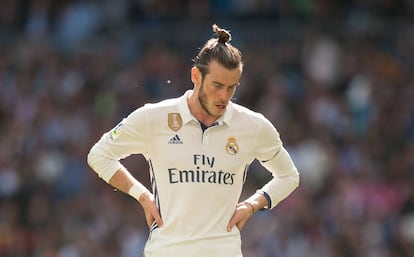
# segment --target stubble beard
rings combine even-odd
[[[204,85],[205,84],[201,83],[198,95],[198,99],[201,106],[204,111],[210,116],[217,117],[217,115],[215,115],[209,111],[207,105],[208,107],[207,98],[207,97],[204,92]]]

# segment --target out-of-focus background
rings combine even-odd
[[[0,0],[0,257],[139,257],[148,234],[141,208],[136,201],[104,184],[86,164],[86,154],[99,137],[136,108],[146,103],[180,95],[192,86],[190,79],[191,60],[205,41],[213,35],[211,28],[213,22],[232,31],[233,42],[244,53],[245,69],[239,90],[234,100],[266,115],[275,125],[301,173],[301,187],[272,211],[256,213],[242,233],[245,257],[414,257],[414,20],[414,2],[410,0],[351,0],[347,1],[305,0],[171,0],[100,0]],[[243,196],[247,195],[268,180],[268,175],[256,162],[251,168]],[[148,184],[147,164],[140,155],[128,158],[124,163],[144,184]]]

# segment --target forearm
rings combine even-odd
[[[125,193],[130,195],[136,199],[137,200],[138,200],[142,193],[147,192],[149,191],[138,181],[124,168],[120,168],[122,169],[117,170],[114,175],[110,178],[108,183],[115,188]]]
[[[137,181],[130,173],[123,168],[121,168],[115,172],[113,176],[109,179],[108,183],[115,188],[125,193],[128,193],[131,188]]]
[[[89,165],[97,174],[101,178],[106,182],[115,188],[125,193],[130,195],[138,201],[141,194],[148,191],[140,182],[136,180],[122,164],[117,160],[117,156],[113,155],[113,152],[106,148],[102,146],[103,142],[102,140],[95,144],[88,155],[87,160]]]
[[[270,181],[259,190],[267,200],[268,204],[268,209],[274,208],[278,203],[284,199],[289,195],[298,187],[300,179],[299,174],[291,158],[286,149],[282,148],[272,160],[270,160],[262,163],[263,166],[273,174],[273,179]]]
[[[299,173],[292,173],[291,175],[284,177],[275,177],[258,191],[260,193],[267,199],[268,204],[267,209],[272,209],[291,194],[299,185]]]
[[[146,188],[129,173],[125,168],[121,168],[115,172],[113,176],[109,179],[108,183],[115,188],[131,196],[137,200],[143,207],[146,219],[147,225],[151,226],[154,220],[158,226],[162,226],[163,222],[159,213],[158,208],[155,203],[154,198],[150,191]]]
[[[132,196],[138,201],[140,196],[143,192],[149,191],[145,187],[130,174],[126,168],[119,163],[119,161],[112,160],[98,155],[90,154],[88,156],[88,162],[91,167],[97,174],[100,177],[106,182],[115,188],[123,192]]]
[[[247,199],[242,202],[242,203],[246,203],[250,205],[252,209],[253,213],[253,214],[259,210],[264,209],[262,208],[267,208],[268,202],[266,198],[263,194],[255,193]]]

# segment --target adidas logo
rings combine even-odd
[[[182,142],[178,135],[175,135],[174,137],[169,140],[168,144],[183,144],[183,140]]]

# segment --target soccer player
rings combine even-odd
[[[299,183],[299,174],[287,151],[283,146],[278,131],[263,115],[248,109],[231,101],[239,83],[243,68],[242,56],[240,51],[230,43],[231,35],[227,30],[212,25],[216,36],[208,40],[194,59],[194,65],[191,69],[191,79],[193,83],[193,90],[189,90],[180,97],[142,106],[134,111],[111,130],[103,135],[90,151],[88,158],[89,165],[102,179],[114,187],[134,197],[142,205],[150,233],[144,251],[144,257],[242,257],[240,232],[247,221],[258,210],[273,208],[295,190]],[[250,197],[240,202],[240,198],[248,167],[254,160],[258,160],[273,175],[272,179]],[[152,187],[151,191],[144,187],[119,161],[132,154],[142,154],[148,162]]]

